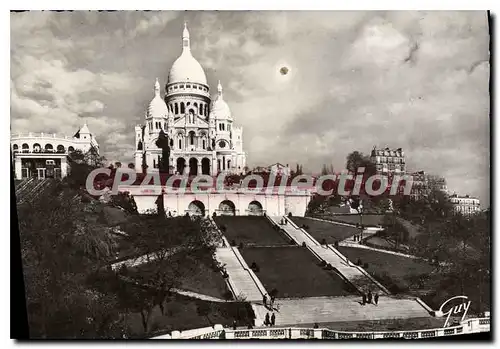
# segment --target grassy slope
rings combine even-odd
[[[413,259],[385,253],[365,249],[346,247],[340,247],[337,249],[354,263],[360,258],[363,263],[368,263],[368,268],[365,270],[376,278],[392,291],[398,293],[406,290],[411,284],[409,280],[410,277],[420,275],[428,275],[435,269],[427,263],[423,261]]]
[[[309,251],[302,247],[274,247],[270,248],[262,247],[251,247],[245,248],[240,251],[249,266],[254,262],[261,268],[257,275],[264,285],[269,292],[275,287],[279,292],[279,297],[332,296],[339,296],[351,294],[354,292],[344,280],[332,271],[324,270],[318,266],[318,261]]]
[[[349,237],[360,233],[360,230],[353,227],[326,222],[316,220],[305,217],[292,217],[293,222],[299,226],[305,225],[309,227],[307,230],[317,241],[321,243],[324,238],[328,244],[333,244],[337,241],[343,240]]]

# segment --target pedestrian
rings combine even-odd
[[[365,305],[366,303],[366,294],[363,293],[362,298],[362,305]]]
[[[378,293],[375,293],[374,299],[375,305],[378,305],[379,296]]]
[[[274,294],[271,298],[271,308],[274,308],[275,297]]]
[[[267,313],[265,317],[264,324],[266,326],[268,326],[270,323],[269,313]]]
[[[285,224],[283,223],[283,219],[281,219],[280,224],[281,225]]]
[[[275,315],[273,311],[271,318],[271,326],[274,326],[275,324]]]
[[[236,330],[237,327],[236,320],[233,320],[233,330]]]
[[[371,304],[372,302],[372,294],[370,290],[368,293],[368,303]]]
[[[265,293],[263,296],[263,303],[266,308],[267,308],[267,297]]]

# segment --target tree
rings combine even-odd
[[[19,226],[25,283],[30,334],[31,338],[80,338],[84,337],[101,338],[112,338],[120,335],[116,332],[120,327],[120,315],[114,309],[114,298],[104,293],[94,291],[88,282],[88,278],[115,253],[115,243],[113,238],[102,225],[96,224],[92,218],[92,204],[83,204],[73,190],[62,183],[51,192],[47,192],[28,203],[19,207]],[[103,302],[107,303],[103,309]]]
[[[353,174],[357,174],[358,168],[363,167],[365,168],[364,175],[366,176],[370,176],[376,173],[376,169],[375,164],[373,164],[368,156],[364,156],[360,151],[354,151],[347,156],[346,161],[346,169]]]

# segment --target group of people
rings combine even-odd
[[[372,304],[372,298],[374,303],[373,304],[377,305],[378,304],[379,296],[376,292],[373,296],[370,290],[367,295],[363,293],[362,300],[362,305],[363,305],[367,304],[365,303]]]
[[[264,324],[266,326],[274,326],[275,324],[276,317],[274,313],[274,311],[270,317],[268,312],[265,317]]]
[[[270,296],[269,300],[268,297],[265,293],[263,296],[263,305],[267,308],[265,309],[269,309],[273,310],[274,308],[275,296]]]
[[[280,222],[280,225],[287,225],[287,220],[282,218]]]
[[[353,236],[353,241],[361,241],[362,237],[362,236],[361,234],[357,234]]]

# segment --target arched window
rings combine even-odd
[[[65,151],[65,147],[62,145],[58,145],[57,148],[57,153],[64,153]]]
[[[179,112],[178,103],[175,103],[175,113],[176,115],[180,113]]]
[[[192,130],[190,133],[189,131],[189,137],[190,145],[194,145],[195,134]]]
[[[183,114],[185,113],[185,107],[184,102],[181,102],[180,107],[180,113]]]
[[[209,115],[208,108],[208,104],[205,104],[205,115],[208,116]]]
[[[203,104],[200,103],[199,108],[199,114],[202,115],[203,115],[203,111],[204,107],[203,109]]]
[[[198,106],[198,105],[195,101],[193,105],[196,110]]]
[[[74,151],[74,147],[73,146],[69,146],[68,148],[68,152],[70,153]]]
[[[16,151],[18,150],[18,145],[16,144],[13,145],[13,150]]]
[[[204,138],[202,141],[202,145],[203,149],[206,149],[206,141]]]
[[[182,149],[182,140],[180,137],[178,141],[179,149]]]
[[[167,124],[168,123],[164,122],[164,127],[165,131],[167,128]]]

